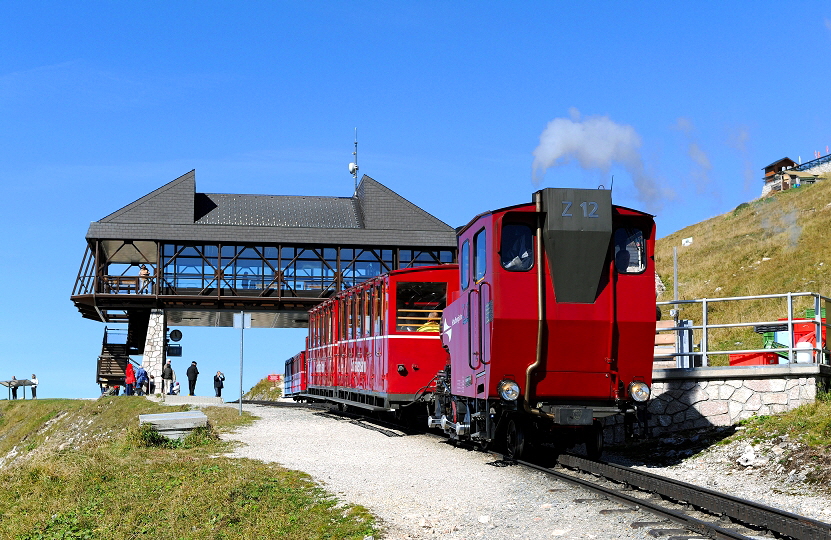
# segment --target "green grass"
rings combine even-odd
[[[270,381],[266,377],[260,381],[245,394],[244,399],[264,401],[274,401],[278,399],[282,396],[282,384]]]
[[[740,424],[744,426],[744,431],[738,432],[737,436],[741,438],[749,438],[755,440],[768,440],[783,436],[811,447],[819,447],[826,448],[831,447],[831,394],[822,393],[817,396],[816,401],[778,415],[762,416],[755,416],[745,420]]]
[[[119,538],[157,537],[187,539],[274,538],[311,539],[359,538],[377,534],[372,516],[361,507],[344,505],[315,485],[307,475],[271,464],[221,456],[231,446],[219,440],[217,433],[253,419],[249,416],[239,417],[237,410],[219,407],[203,409],[209,417],[209,426],[180,443],[169,443],[138,427],[137,415],[178,409],[153,404],[141,398],[116,397],[96,401],[50,400],[0,402],[0,460],[16,447],[17,461],[0,469],[0,538],[34,539]]]

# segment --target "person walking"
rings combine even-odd
[[[38,380],[35,374],[32,374],[30,381],[31,381],[31,385],[32,399],[37,399],[36,391],[38,383]]]
[[[128,361],[125,371],[125,396],[132,396],[134,388],[136,383],[136,379],[134,369],[131,362]]]
[[[172,393],[172,384],[174,376],[173,371],[170,360],[168,360],[162,370],[162,385],[161,394],[167,394]]]
[[[225,378],[224,374],[220,371],[218,371],[214,377],[214,385],[216,397],[221,397],[222,390],[224,386],[224,382]]]
[[[196,383],[199,372],[197,368],[197,364],[194,360],[186,372],[187,376],[189,385],[189,395],[194,397]]]

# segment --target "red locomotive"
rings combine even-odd
[[[655,226],[651,215],[611,204],[610,191],[546,188],[534,194],[534,202],[480,214],[458,232],[459,264],[393,271],[340,294],[311,311],[307,356],[308,388],[295,396],[372,409],[400,412],[417,404],[427,404],[428,426],[443,429],[451,439],[485,446],[502,441],[512,456],[523,459],[553,444],[559,448],[585,441],[589,455],[597,457],[603,449],[602,419],[623,414],[629,420],[644,407],[650,393],[655,325],[654,252]]]
[[[437,381],[430,426],[442,428],[451,438],[485,444],[500,438],[505,441],[509,454],[521,458],[543,449],[546,442],[562,447],[585,441],[589,455],[599,457],[603,444],[602,418],[636,412],[636,405],[645,404],[650,394],[656,314],[654,280],[654,220],[648,214],[612,205],[610,191],[548,188],[535,193],[535,201],[479,215],[458,232],[461,295],[444,310],[441,340],[450,353],[450,362]]]

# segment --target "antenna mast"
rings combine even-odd
[[[358,148],[357,133],[357,128],[356,126],[355,131],[354,151],[351,153],[354,157],[354,161],[349,164],[349,170],[350,174],[352,174],[354,182],[354,189],[357,190],[357,181],[359,166],[358,168],[357,152]]]

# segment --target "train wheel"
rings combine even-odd
[[[515,460],[526,459],[529,452],[529,444],[527,440],[527,435],[522,422],[515,418],[510,420],[507,428],[506,439],[507,454],[509,458]]]
[[[587,431],[585,443],[588,459],[597,460],[601,457],[604,447],[603,427],[600,422],[595,420],[592,426]]]

